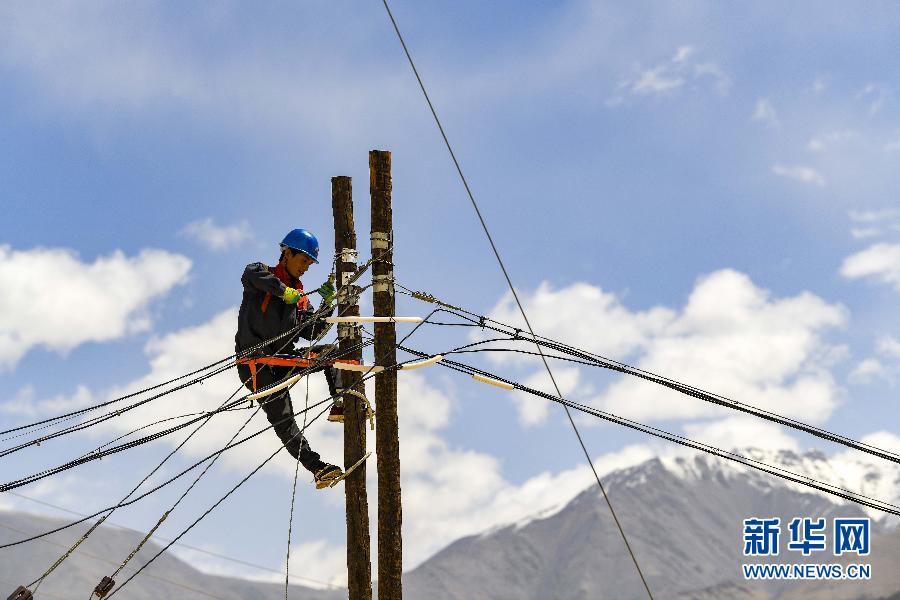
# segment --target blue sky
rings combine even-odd
[[[731,6],[707,2],[613,4],[580,0],[568,2],[398,2],[394,11],[505,261],[539,332],[752,403],[883,445],[898,445],[892,421],[900,356],[898,209],[895,196],[900,148],[896,31],[900,9],[886,1],[850,9],[807,2]],[[353,176],[359,240],[368,230],[367,150],[393,151],[397,280],[478,312],[515,320],[501,275],[380,3],[271,3],[264,9],[235,1],[203,5],[98,2],[84,5],[9,3],[0,8],[0,271],[0,422],[13,425],[104,398],[228,355],[243,265],[276,259],[277,243],[290,227],[307,227],[331,249],[330,176]],[[448,541],[562,502],[591,482],[573,434],[558,410],[432,369],[403,383],[407,565],[415,565]],[[832,448],[610,376],[559,367],[570,397],[715,443]],[[292,465],[283,457],[193,533],[189,543],[281,569]],[[164,443],[72,472],[68,479],[21,491],[80,511],[105,505],[150,467],[171,447]],[[295,573],[339,582],[343,539],[341,494],[314,494],[308,484],[301,490]],[[589,450],[608,469],[672,450],[633,433],[584,421]],[[271,450],[272,439],[221,464],[168,527],[175,532]],[[4,481],[74,455],[121,430],[113,428],[2,461]],[[478,359],[487,367],[541,387],[546,377],[532,361]],[[165,507],[166,496],[115,516],[118,522],[145,530]],[[234,375],[228,380],[185,395],[176,405],[203,408],[235,388]],[[238,421],[224,419],[181,460],[185,463],[229,438]],[[468,342],[466,333],[436,329],[416,338],[430,352]],[[309,433],[314,445],[338,455],[339,432],[319,425]],[[173,414],[174,406],[156,403],[131,426]],[[266,576],[204,557],[208,569],[248,576]],[[309,287],[328,276],[320,265],[305,277]],[[422,315],[427,307],[402,301],[399,311]],[[325,390],[318,378],[310,383],[312,396]],[[9,500],[11,507],[38,509],[24,501]],[[255,512],[263,498],[274,509]]]

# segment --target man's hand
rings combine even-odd
[[[334,298],[336,291],[331,279],[330,279],[324,283],[319,287],[317,291],[322,297],[325,304],[330,304]]]
[[[288,304],[296,304],[303,295],[301,292],[294,288],[290,287],[286,287],[281,297],[284,302]]]

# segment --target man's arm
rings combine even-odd
[[[284,293],[286,286],[273,274],[269,271],[267,266],[260,262],[248,264],[242,276],[241,281],[245,288],[250,288],[258,290],[264,293],[269,293],[277,297],[281,297]]]

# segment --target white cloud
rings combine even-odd
[[[900,340],[892,336],[888,335],[880,338],[877,344],[877,351],[881,354],[896,359],[900,359]]]
[[[857,93],[856,98],[869,102],[868,108],[870,116],[873,116],[881,110],[891,94],[889,90],[882,85],[874,84],[867,84],[861,91]]]
[[[877,237],[882,235],[883,231],[878,228],[873,227],[869,228],[850,228],[851,236],[855,239],[868,239],[873,237]]]
[[[824,422],[838,402],[836,384],[821,362],[831,354],[832,348],[822,340],[822,333],[845,323],[846,313],[842,306],[830,304],[808,292],[784,299],[773,299],[769,292],[756,286],[747,276],[732,270],[721,270],[698,281],[681,314],[648,344],[638,363],[638,367],[694,385],[723,396],[787,415]],[[613,413],[637,419],[689,418],[721,414],[721,409],[650,383],[631,378],[618,380],[609,387],[598,401],[599,406]]]
[[[900,212],[895,209],[881,209],[879,210],[860,210],[850,211],[849,216],[852,222],[859,226],[851,227],[851,236],[855,239],[865,239],[882,236],[892,232],[900,231]]]
[[[32,347],[41,346],[63,354],[84,343],[110,341],[131,333],[149,330],[151,322],[145,310],[151,300],[166,294],[175,286],[185,282],[192,263],[185,257],[160,250],[144,250],[134,257],[128,257],[119,251],[86,264],[71,250],[56,248],[38,248],[23,251],[13,250],[10,246],[0,245],[0,281],[5,282],[0,291],[0,367],[13,367]],[[77,318],[72,318],[73,307],[77,307]]]
[[[900,244],[879,243],[848,257],[843,261],[840,271],[841,275],[848,279],[868,278],[878,282],[892,285],[900,292]]]
[[[694,49],[690,46],[682,46],[677,49],[675,54],[671,60],[675,63],[681,63],[685,62],[688,58],[694,54]]]
[[[777,175],[805,183],[809,183],[821,186],[825,186],[826,182],[824,178],[818,171],[811,167],[805,166],[786,166],[777,164],[772,167],[772,172]]]
[[[543,398],[519,391],[514,391],[512,400],[517,409],[520,424],[526,427],[537,425],[546,421],[551,407],[551,402]],[[553,371],[553,377],[563,397],[572,400],[571,394],[576,390],[580,382],[580,371],[575,368],[555,367]],[[523,385],[554,395],[558,395],[547,372],[543,369],[523,380]]]
[[[519,293],[538,333],[617,360],[634,353],[636,366],[737,400],[786,414],[824,422],[837,402],[838,388],[827,368],[842,358],[840,349],[823,342],[822,334],[845,323],[846,311],[808,292],[782,299],[772,298],[769,292],[754,285],[747,276],[732,270],[720,270],[699,281],[681,312],[659,306],[643,312],[630,312],[616,297],[586,283],[555,290],[543,282],[533,294]],[[643,420],[708,417],[719,415],[723,409],[636,378],[619,378],[598,395],[594,394],[590,403],[618,415]],[[517,324],[516,311],[507,295],[489,314],[498,321]],[[534,361],[491,355],[494,364],[536,368]],[[530,415],[539,415],[538,408],[529,408]],[[587,385],[579,380],[577,387],[587,389]],[[537,371],[534,378],[546,377]]]
[[[187,237],[201,243],[209,249],[215,251],[223,251],[231,249],[252,238],[248,221],[242,221],[233,225],[217,226],[211,217],[191,222],[180,231],[180,235]]]
[[[321,539],[290,546],[290,572],[297,573],[315,573],[316,579],[321,580],[333,585],[347,586],[346,545],[332,544],[326,540]],[[302,582],[307,586],[312,582]]]
[[[892,378],[887,368],[876,358],[868,358],[863,360],[852,370],[848,376],[848,381],[853,384],[858,385],[866,385],[874,383],[878,378],[892,383]]]
[[[850,130],[841,130],[839,131],[833,131],[821,134],[812,138],[807,144],[807,149],[813,152],[822,152],[835,146],[853,139],[857,136],[857,132]]]
[[[867,224],[871,224],[894,220],[900,217],[900,212],[896,209],[881,209],[879,210],[854,210],[849,212],[850,219],[856,223]]]
[[[537,320],[532,323],[538,335],[547,335],[604,356],[623,358],[641,349],[649,339],[667,326],[675,317],[674,311],[663,307],[655,307],[646,311],[632,312],[622,304],[617,296],[598,287],[585,283],[576,283],[564,288],[555,289],[547,282],[542,282],[532,294],[519,294],[527,314]],[[524,328],[524,323],[511,293],[506,293],[489,312],[490,318]],[[498,364],[522,364],[523,359],[516,355],[506,356],[499,353],[490,357]]]
[[[751,119],[772,127],[780,127],[780,121],[776,110],[771,101],[767,98],[761,98],[757,100]]]
[[[57,395],[52,398],[39,401],[35,401],[35,392],[33,386],[27,385],[20,389],[12,399],[0,403],[0,412],[12,415],[31,417],[42,415],[58,414],[86,407],[96,402],[89,388],[83,385],[78,385],[73,395]]]
[[[687,83],[708,81],[713,90],[722,95],[727,95],[731,85],[731,78],[717,63],[709,61],[699,63],[692,59],[696,53],[692,46],[680,46],[670,59],[650,68],[638,68],[635,76],[620,81],[616,87],[616,93],[605,103],[612,108],[625,102],[625,96],[664,96],[683,88]]]
[[[663,67],[655,68],[642,71],[637,79],[631,86],[631,91],[637,95],[659,95],[676,89],[682,86],[684,82],[683,78],[666,75]]]

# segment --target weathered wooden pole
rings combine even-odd
[[[372,594],[369,522],[366,483],[366,466],[364,462],[344,480],[346,504],[348,588],[350,600],[371,600]],[[358,268],[357,261],[356,236],[354,223],[351,178],[344,176],[332,177],[332,200],[335,234],[336,274],[338,290],[338,314],[344,316],[359,316],[358,286],[345,287]],[[344,398],[344,461],[345,469],[353,465],[364,456],[366,449],[366,402],[348,393]],[[355,324],[338,324],[339,348],[343,358],[362,360],[360,327]],[[365,393],[364,384],[361,380],[362,373],[341,371],[342,388]]]
[[[376,375],[375,385],[376,419],[376,445],[378,480],[378,600],[400,600],[402,596],[402,519],[396,370],[390,369]],[[395,316],[395,309],[393,259],[393,236],[391,194],[391,154],[387,151],[371,150],[369,156],[371,208],[371,249],[373,260],[373,300],[375,316]],[[388,367],[396,364],[396,332],[394,323],[375,323],[375,350],[376,364]]]

